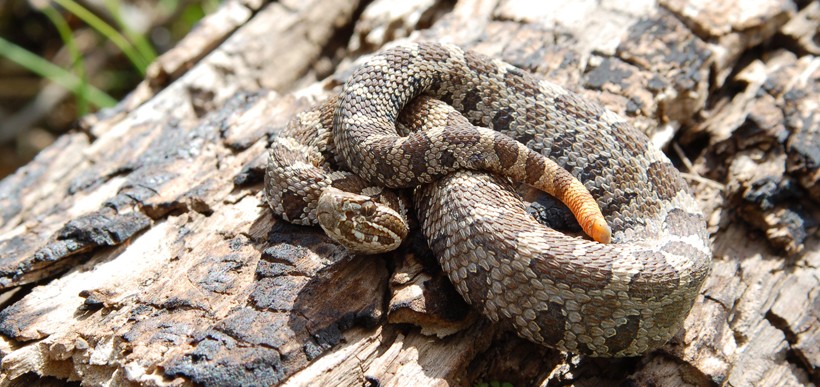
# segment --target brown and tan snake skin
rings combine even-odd
[[[349,207],[336,209],[318,199],[335,180],[326,173],[296,183],[291,180],[335,155],[340,164],[378,187],[403,187],[426,183],[414,192],[416,210],[425,236],[448,276],[465,299],[491,319],[512,327],[521,337],[566,351],[604,357],[637,355],[663,345],[680,328],[709,270],[711,254],[703,216],[679,173],[647,137],[614,114],[558,86],[539,79],[508,64],[449,45],[433,43],[402,44],[373,56],[351,75],[339,99],[298,117],[301,122],[285,136],[273,142],[266,178],[266,194],[273,210],[288,220],[311,225],[322,216],[344,221],[375,211],[375,202],[392,202],[399,210],[403,206],[398,198],[383,199],[381,188],[364,188],[380,195],[355,202],[331,204]],[[525,182],[539,181],[550,167],[523,153],[511,158],[509,148],[492,148],[504,139],[477,127],[490,128],[518,141],[566,169],[590,191],[610,228],[612,245],[571,237],[537,224],[526,212],[505,181],[483,173],[459,172],[437,179],[459,168],[485,169],[487,165],[500,164],[504,170],[522,169]],[[396,130],[400,111],[419,95],[428,95],[446,102],[477,128],[472,132],[453,131],[449,124],[399,137]],[[600,241],[607,240],[584,198],[574,212],[585,231]],[[437,103],[418,103],[405,115],[405,126],[421,125]],[[406,231],[374,224],[368,244],[385,244]],[[579,192],[564,182],[555,192]],[[397,211],[386,220],[402,222],[404,216]],[[492,146],[477,154],[478,143]],[[450,113],[450,123],[460,120]],[[325,127],[332,120],[332,134]]]

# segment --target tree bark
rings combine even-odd
[[[78,130],[61,138],[29,164],[0,182],[0,384],[11,385],[68,380],[90,385],[121,384],[170,385],[473,385],[498,381],[519,385],[600,384],[675,385],[803,385],[820,382],[820,237],[820,57],[820,4],[801,0],[627,1],[534,2],[519,0],[442,1],[287,0],[271,3],[229,0],[178,45],[152,65],[147,79],[116,107],[83,119]],[[404,38],[446,41],[501,59],[577,91],[628,118],[664,149],[686,176],[706,215],[713,242],[713,270],[681,332],[667,346],[635,359],[595,359],[566,354],[521,340],[474,313],[454,292],[417,233],[395,253],[372,257],[351,255],[316,228],[292,226],[273,216],[263,201],[262,180],[267,144],[295,113],[324,98],[343,83],[359,58]]]

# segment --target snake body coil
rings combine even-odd
[[[680,174],[646,136],[612,113],[554,84],[539,79],[505,63],[446,44],[420,43],[395,47],[373,56],[351,75],[332,114],[333,128],[331,146],[349,170],[374,184],[391,187],[428,183],[415,192],[416,209],[423,232],[443,268],[462,296],[489,318],[510,325],[521,337],[569,352],[609,357],[637,355],[664,344],[680,327],[708,273],[711,255],[703,216]],[[527,215],[506,183],[493,176],[463,171],[435,180],[463,164],[464,150],[479,142],[499,143],[493,135],[459,136],[447,126],[414,134],[414,140],[396,140],[396,122],[403,107],[422,94],[443,100],[476,126],[491,128],[522,143],[566,169],[590,191],[612,231],[612,245],[570,237],[540,225]],[[274,210],[289,207],[276,187],[284,185],[281,171],[284,160],[275,161],[272,149],[265,190]],[[538,180],[544,166],[519,157],[501,167],[511,170],[523,170],[530,180]],[[421,118],[425,113],[409,113],[410,121]]]

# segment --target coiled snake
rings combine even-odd
[[[285,219],[299,224],[320,224],[334,239],[361,240],[360,251],[372,252],[395,247],[407,231],[401,198],[380,187],[418,187],[413,195],[423,234],[459,293],[483,314],[512,328],[523,338],[565,351],[604,357],[637,355],[661,346],[679,330],[709,270],[711,254],[703,215],[679,173],[647,137],[615,114],[556,85],[537,78],[509,64],[443,43],[404,44],[378,53],[354,70],[339,97],[298,116],[284,133],[272,142],[264,192],[273,210]],[[584,230],[595,239],[606,244],[565,235],[537,223],[527,214],[506,180],[490,174],[465,171],[447,174],[460,169],[490,170],[548,191],[569,205]],[[357,189],[366,196],[338,199],[339,190]],[[335,164],[354,173],[328,172],[324,167]],[[396,130],[423,129],[400,137]],[[379,212],[382,203],[395,209]]]

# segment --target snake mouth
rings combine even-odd
[[[333,222],[330,224],[320,223],[326,234],[332,239],[354,253],[365,254],[374,254],[385,253],[394,250],[399,247],[406,234],[406,229],[396,232],[386,227],[370,222],[360,220],[356,221],[351,221],[347,222]]]

